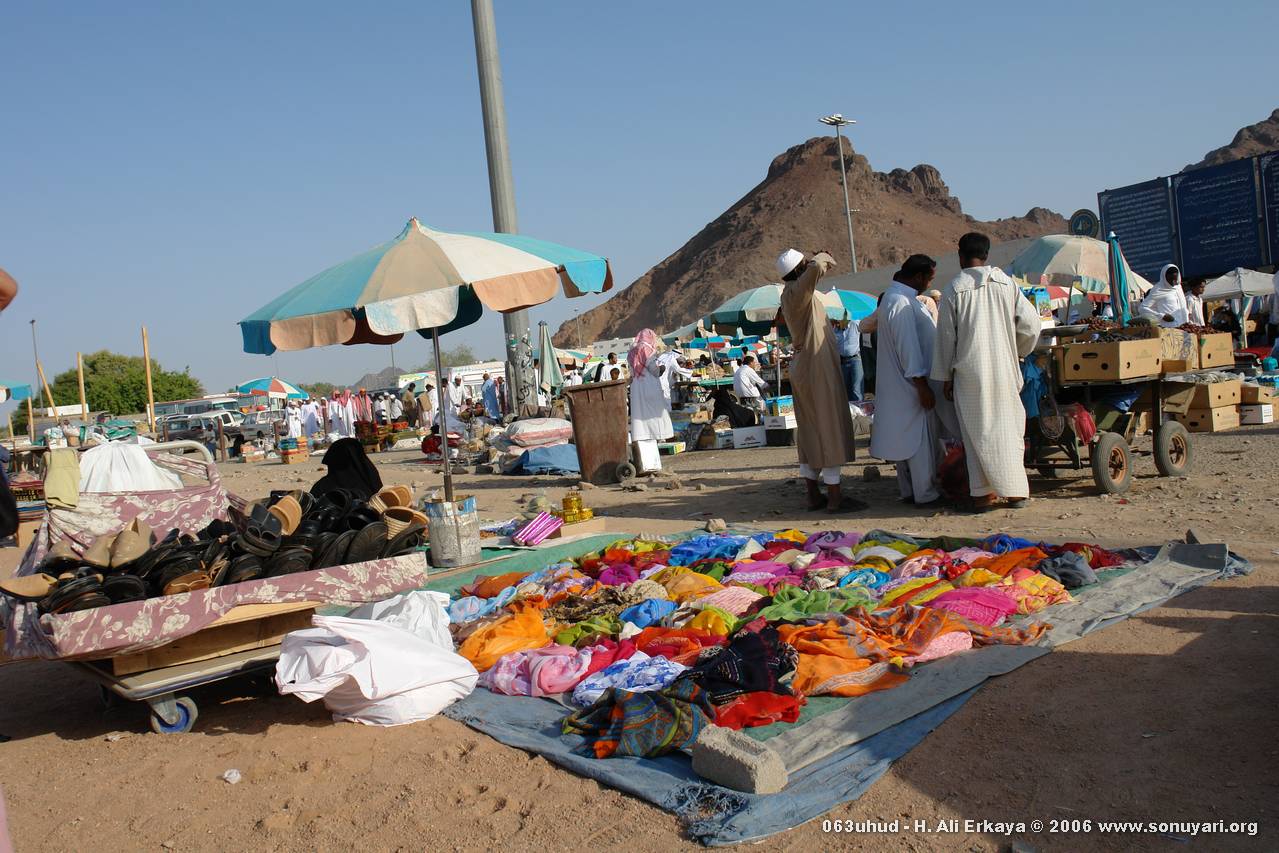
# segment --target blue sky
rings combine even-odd
[[[76,349],[141,353],[139,326],[148,324],[153,354],[167,367],[189,367],[212,391],[276,370],[272,359],[242,354],[236,321],[289,286],[397,233],[410,215],[448,230],[489,230],[491,221],[469,2],[235,2],[8,3],[0,13],[0,262],[24,287],[17,302],[0,317],[0,379],[29,380],[33,376],[28,319],[37,318],[42,357],[49,375],[72,366]],[[1207,15],[1201,3],[1073,3],[1048,10],[1038,3],[645,2],[638,3],[496,1],[519,218],[522,232],[608,255],[623,285],[656,264],[762,179],[773,155],[825,130],[815,118],[836,110],[859,120],[853,143],[879,169],[935,164],[968,212],[980,218],[1017,215],[1037,204],[1068,212],[1095,203],[1096,191],[1174,172],[1279,106],[1273,83],[1274,2],[1235,2]],[[342,347],[278,356],[279,374],[297,381],[348,380],[390,362],[384,347]],[[451,337],[485,355],[500,352],[500,320],[491,318]],[[599,296],[568,304],[562,299],[531,313],[555,325]],[[400,366],[426,361],[427,343],[408,339],[394,350]]]

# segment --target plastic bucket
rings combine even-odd
[[[465,497],[460,501],[452,503],[441,501],[425,503],[424,510],[429,520],[430,542],[430,562],[433,566],[451,568],[475,564],[481,561],[480,526],[474,497]]]

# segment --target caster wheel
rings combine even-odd
[[[618,465],[616,472],[616,476],[619,482],[626,482],[635,478],[637,474],[637,470],[633,464],[629,462],[625,462]]]
[[[166,722],[156,713],[152,712],[150,720],[152,730],[159,734],[165,734],[186,733],[191,731],[198,716],[197,708],[194,701],[186,697],[180,697],[175,700],[178,716],[177,720],[173,723]]]

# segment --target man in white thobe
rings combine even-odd
[[[461,375],[454,373],[446,389],[445,406],[449,411],[449,415],[454,418],[471,401],[471,395],[469,390],[463,383]]]
[[[733,382],[734,392],[742,404],[762,415],[766,410],[761,392],[767,390],[767,383],[758,373],[755,369],[755,357],[750,354],[746,354],[742,357],[741,364],[734,373]]]
[[[659,378],[662,386],[662,390],[668,412],[672,407],[672,390],[674,383],[680,380],[690,380],[694,375],[692,371],[683,366],[679,354],[671,348],[660,353],[657,357],[658,364],[665,368]]]
[[[1024,464],[1025,411],[1019,396],[1023,381],[1019,361],[1033,350],[1042,327],[1039,314],[1009,275],[987,263],[991,241],[985,235],[974,232],[964,235],[959,242],[960,273],[945,287],[939,309],[938,333],[934,353],[931,378],[943,383],[944,396],[954,402],[965,450],[974,511],[992,509],[997,495],[1008,499],[1010,507],[1024,507],[1030,494]]]
[[[935,262],[925,255],[911,255],[895,275],[878,308],[876,401],[870,448],[872,455],[896,463],[902,502],[923,506],[937,502],[940,497],[936,481],[937,460],[940,448],[935,410],[935,395],[929,383],[936,327],[928,311],[915,297],[927,288],[934,275]]]
[[[301,406],[302,426],[303,434],[310,442],[316,433],[320,431],[319,407],[317,403],[314,399],[309,399],[306,403]]]

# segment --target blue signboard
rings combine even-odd
[[[1269,251],[1269,264],[1279,264],[1279,151],[1259,156],[1258,160],[1262,190],[1265,215],[1266,235]]]
[[[1254,160],[1250,158],[1172,176],[1172,184],[1180,249],[1182,276],[1188,278],[1221,274],[1237,267],[1254,268],[1264,263],[1258,220],[1256,173]]]
[[[1166,178],[1157,179],[1114,190],[1107,190],[1097,195],[1104,233],[1114,232],[1118,238],[1125,257],[1133,270],[1147,279],[1154,279],[1163,265],[1175,261],[1176,244],[1174,230],[1174,220]]]

